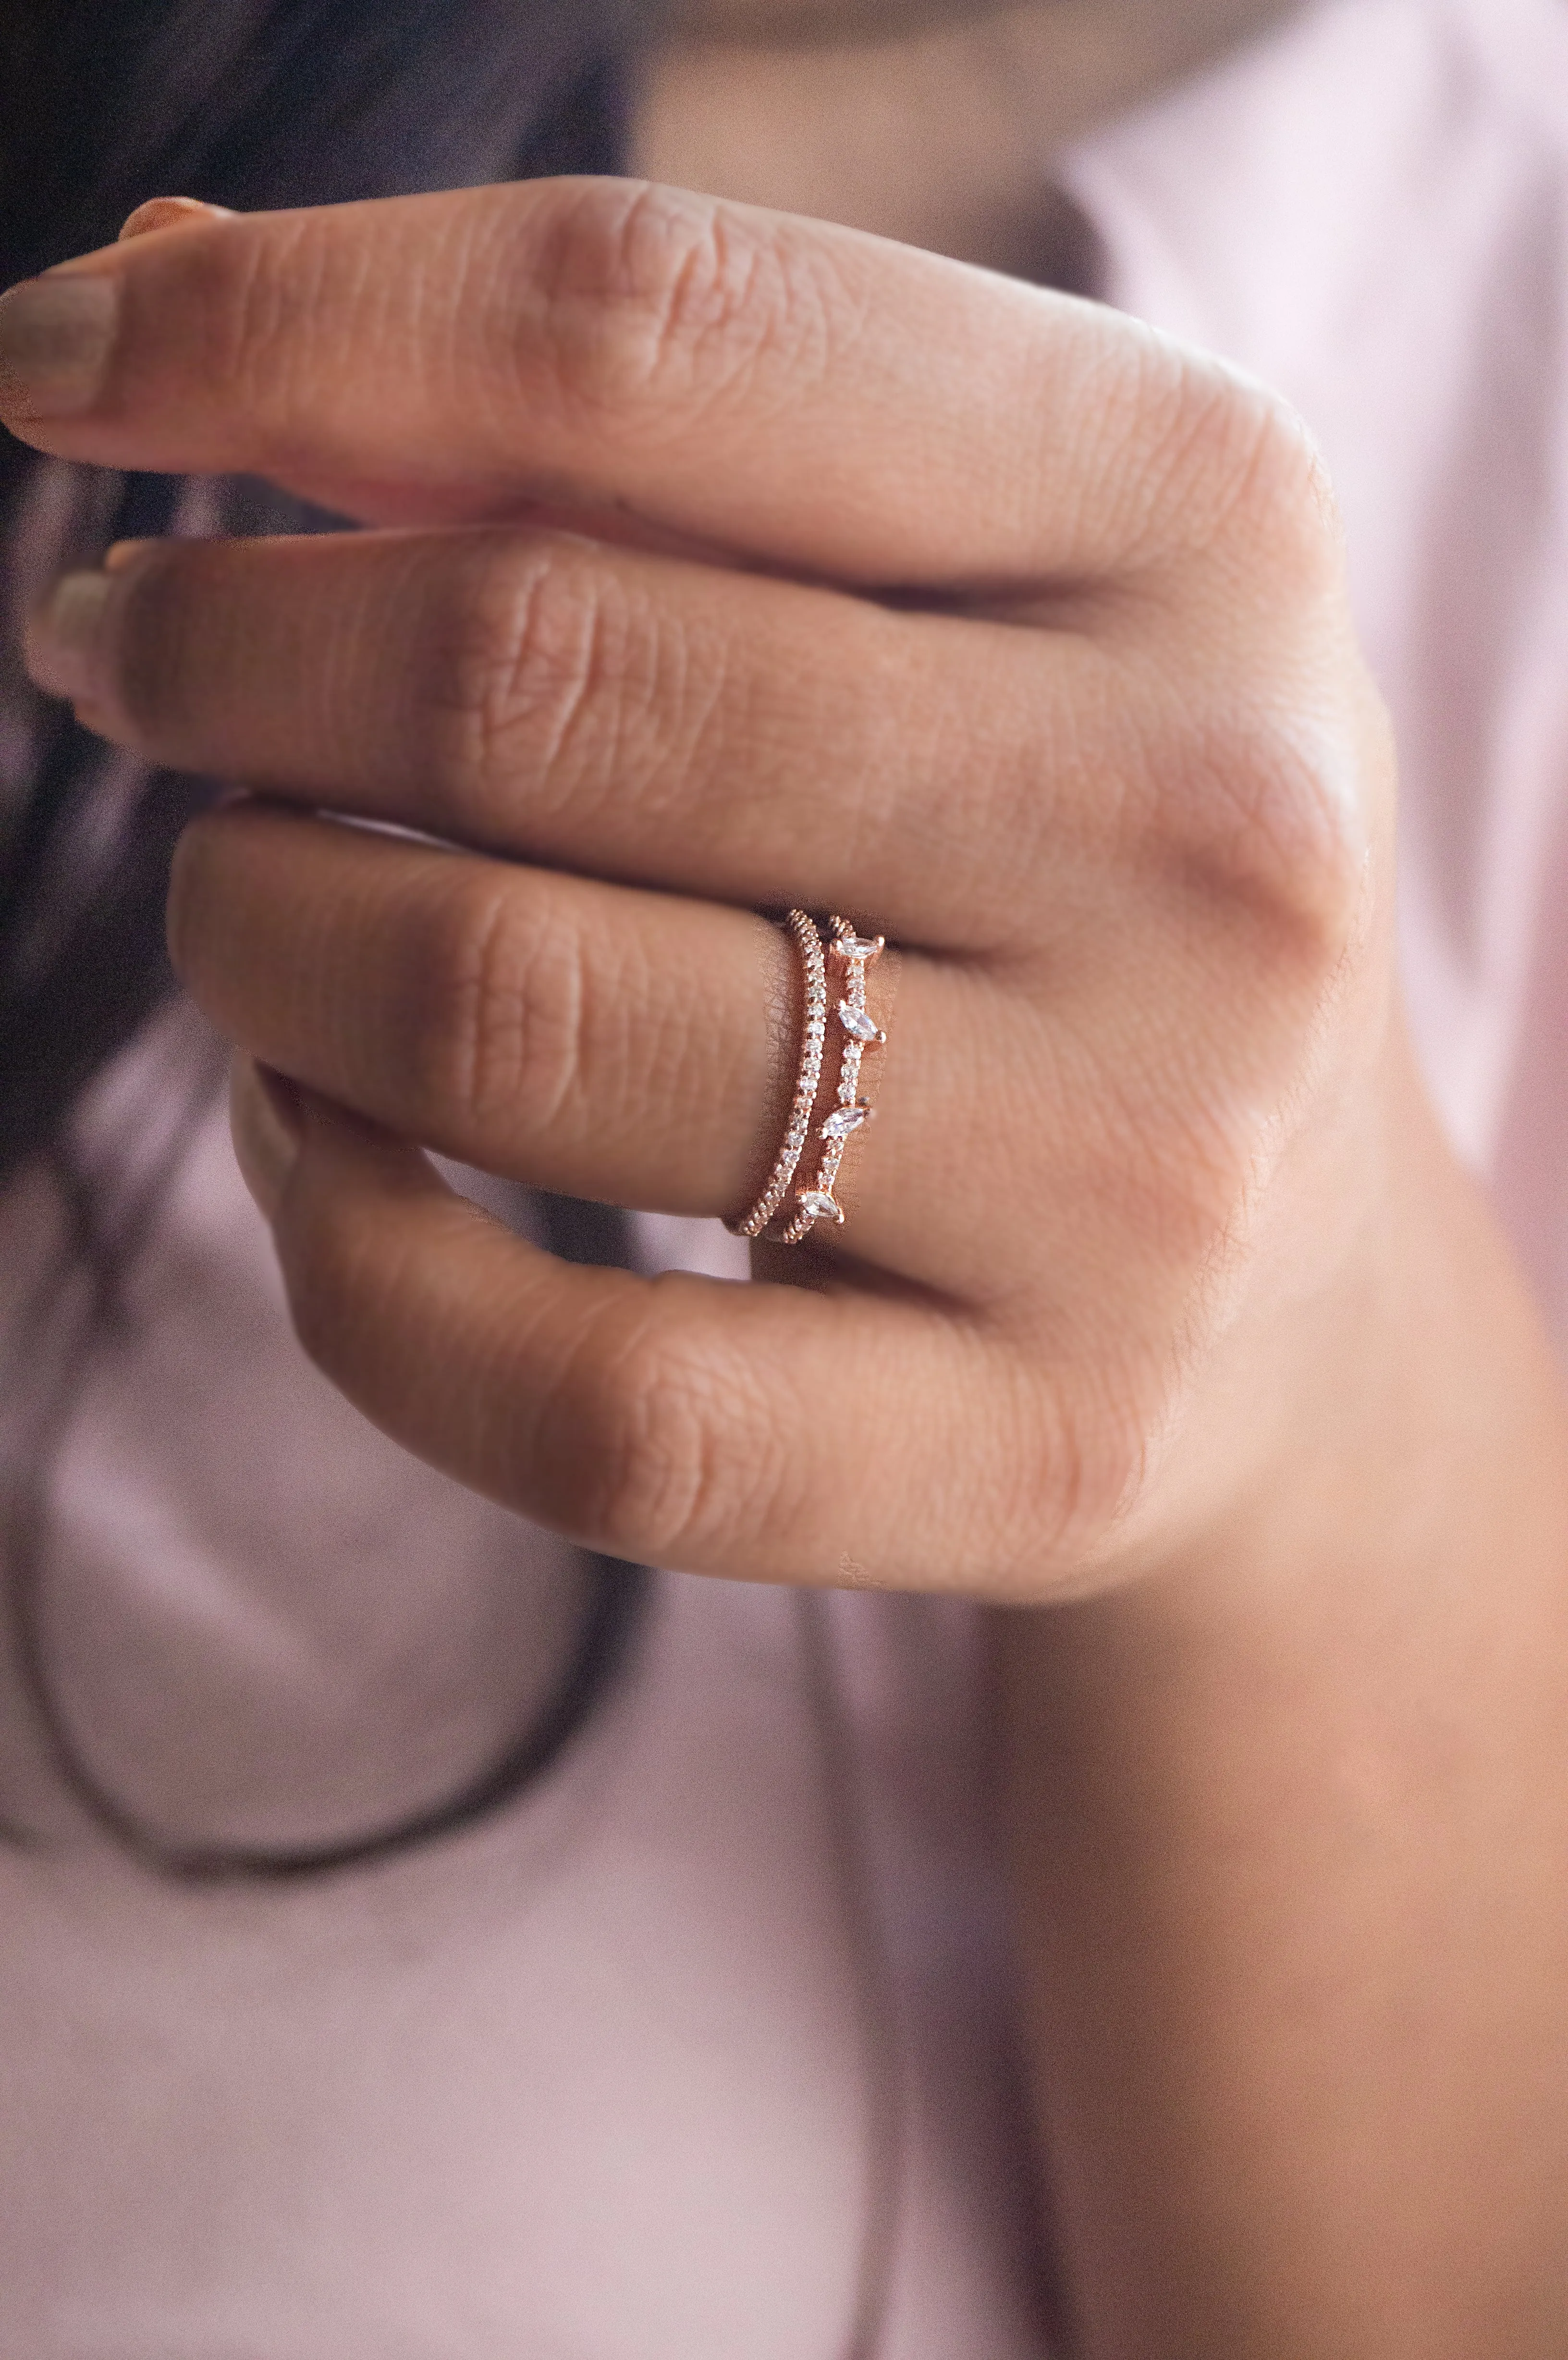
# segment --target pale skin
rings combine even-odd
[[[110,328],[95,384],[61,373],[92,322],[32,338],[54,373],[4,376],[5,422],[43,449],[111,464],[269,473],[378,529],[342,542],[126,551],[38,617],[35,673],[116,740],[267,791],[198,825],[178,860],[170,941],[191,991],[240,1047],[235,1133],[309,1350],[367,1414],[438,1466],[589,1543],[702,1572],[947,1590],[1001,1603],[1017,1921],[1053,2215],[1080,2349],[1114,2360],[1552,2360],[1568,2340],[1568,1426],[1560,1382],[1504,1245],[1437,1133],[1405,1052],[1391,962],[1394,754],[1348,626],[1333,504],[1298,426],[1269,398],[1104,312],[824,225],[613,182],[500,191],[240,222],[159,213],[62,275]],[[677,1213],[737,1214],[766,1176],[792,1083],[789,947],[758,908],[840,908],[899,945],[870,979],[891,1039],[875,1072],[878,1120],[844,1163],[848,1224],[740,1288],[563,1269],[495,1229],[436,1180],[420,1143],[540,1185]],[[313,815],[322,807],[413,825],[453,848],[365,836]]]

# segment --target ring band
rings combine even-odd
[[[843,917],[831,917],[831,955],[846,965],[847,983],[837,1011],[844,1041],[836,1104],[818,1131],[823,1146],[814,1184],[795,1190],[796,1211],[779,1240],[789,1245],[801,1242],[821,1221],[842,1226],[845,1216],[833,1191],[848,1140],[872,1118],[872,1107],[858,1095],[860,1069],[866,1048],[886,1044],[886,1036],[868,1013],[865,970],[886,948],[885,937],[863,938]]]
[[[801,962],[803,983],[803,1022],[800,1065],[789,1127],[763,1194],[741,1221],[726,1224],[734,1234],[754,1240],[760,1236],[782,1206],[800,1163],[809,1132],[811,1115],[818,1092],[824,1053],[827,990],[823,945],[815,923],[799,909],[789,911],[784,924],[794,939]]]

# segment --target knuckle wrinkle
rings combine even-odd
[[[559,226],[550,284],[556,361],[566,395],[593,410],[668,403],[689,415],[692,401],[704,405],[749,376],[759,354],[780,340],[787,322],[793,349],[805,352],[811,308],[804,304],[779,240],[720,202],[655,185],[607,197],[597,193]]]
[[[626,663],[627,632],[609,580],[566,550],[548,549],[492,566],[465,599],[441,667],[446,685],[437,690],[437,769],[444,799],[489,834],[499,828],[515,840],[517,799],[524,789],[532,811],[573,788],[580,765],[572,759],[585,718],[614,698]]]
[[[551,926],[536,912],[516,907],[512,882],[505,877],[464,882],[445,897],[434,918],[412,986],[418,999],[414,1039],[422,1095],[444,1126],[455,1123],[463,1136],[481,1133],[514,1106],[527,1104],[530,1124],[545,1128],[557,1119],[581,1072],[583,996],[581,946],[569,925]]]

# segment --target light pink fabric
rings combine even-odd
[[[897,2262],[880,2360],[1023,2360],[1040,2352],[1019,2222],[1021,2147],[1007,2068],[1010,2035],[977,1743],[982,1696],[974,1619],[943,1605],[844,1598],[813,1612],[777,1591],[669,1579],[628,1679],[544,1787],[455,1840],[302,1887],[173,1889],[124,1858],[65,1796],[8,1674],[0,1675],[0,1813],[54,1840],[38,1852],[0,1848],[0,2360],[837,2360],[845,2353],[889,2094],[902,2094]],[[1568,1347],[1565,1038],[1568,533],[1563,482],[1568,29],[1555,0],[1343,0],[1086,147],[1071,177],[1105,235],[1118,300],[1281,384],[1321,436],[1344,497],[1361,621],[1405,749],[1405,956],[1415,1027],[1438,1103],[1463,1152],[1488,1176],[1562,1342]],[[61,1460],[46,1572],[63,1694],[97,1764],[160,1825],[266,1837],[321,1833],[435,1793],[517,1725],[568,1643],[579,1591],[565,1553],[404,1459],[338,1404],[294,1350],[267,1249],[213,1118],[135,1280],[129,1324],[98,1353]],[[16,1300],[59,1214],[38,1182],[0,1208],[0,1266]],[[107,1080],[93,1120],[132,1132],[136,1065],[168,1046],[158,1035]],[[647,1250],[689,1255],[694,1240],[649,1225]]]
[[[129,1862],[63,1794],[14,1682],[0,1711],[0,1811],[52,1840],[41,1854],[0,1848],[0,2355],[27,2360],[510,2360],[516,2355],[781,2360],[847,2354],[868,2226],[897,2172],[900,2241],[887,2350],[936,2360],[978,2338],[1000,2360],[1035,2352],[1000,1989],[999,1914],[975,1775],[979,1670],[975,1618],[940,1602],[820,1601],[755,1587],[665,1579],[625,1682],[541,1786],[456,1838],[295,1887],[173,1889]],[[299,1843],[373,1826],[449,1790],[502,1747],[559,1670],[579,1580],[571,1552],[410,1461],[344,1406],[297,1352],[266,1234],[237,1179],[220,1112],[205,1125],[131,1294],[125,1334],[101,1346],[59,1467],[45,1580],[57,1689],[93,1766],[159,1831],[181,1840]],[[179,1014],[110,1077],[88,1131],[120,1129]],[[732,1241],[650,1222],[647,1245],[735,1268]],[[11,1268],[43,1211],[21,1191],[7,1208]]]
[[[1453,1140],[1491,1187],[1564,1353],[1568,1349],[1568,16],[1557,0],[1336,0],[1085,148],[1070,179],[1109,247],[1115,300],[1181,338],[1214,349],[1286,393],[1324,450],[1345,519],[1352,585],[1362,638],[1392,712],[1400,746],[1403,959],[1411,1022],[1429,1085]]]

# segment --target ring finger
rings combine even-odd
[[[170,946],[182,977],[216,1025],[264,1062],[394,1131],[463,1161],[537,1186],[651,1210],[736,1218],[759,1196],[779,1150],[797,1078],[801,996],[797,959],[783,931],[747,912],[521,867],[264,806],[240,804],[201,819],[186,835],[178,856],[170,909]],[[873,1049],[862,1075],[883,1107],[875,1142],[857,1142],[842,1184],[855,1251],[940,1285],[962,1284],[970,1255],[955,1239],[956,1262],[934,1247],[922,1220],[924,1142],[933,1135],[921,1077],[964,1070],[956,1036],[975,1033],[965,1003],[983,980],[916,956],[899,962],[899,1007],[922,1043],[917,1067],[882,1092]],[[886,1016],[891,1001],[891,959],[870,970],[872,1012]],[[829,1024],[822,1110],[837,1083],[839,1027]],[[821,1150],[808,1140],[799,1178],[809,1183]],[[899,1172],[897,1193],[877,1184],[883,1167]]]

